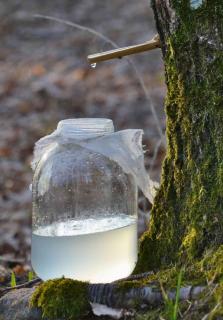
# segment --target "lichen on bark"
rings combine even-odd
[[[161,41],[165,68],[166,82],[168,90],[165,105],[167,120],[167,151],[162,170],[161,186],[156,196],[151,215],[152,216],[149,231],[144,234],[141,240],[139,259],[135,272],[142,272],[149,269],[159,268],[174,262],[184,263],[185,260],[201,257],[205,250],[212,248],[216,248],[223,243],[223,2],[219,0],[206,0],[196,10],[190,6],[190,1],[186,0],[159,1],[153,0],[152,4]]]

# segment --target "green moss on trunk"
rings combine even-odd
[[[161,186],[156,196],[151,215],[151,223],[149,231],[142,236],[139,259],[135,272],[142,272],[175,262],[183,263],[188,259],[192,260],[201,256],[207,248],[216,248],[223,243],[223,2],[219,0],[206,0],[196,9],[191,8],[189,0],[171,1],[169,6],[165,0],[159,1],[153,0],[152,3],[162,43],[167,87],[168,91],[165,105],[167,118],[167,153],[163,164]]]

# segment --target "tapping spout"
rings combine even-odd
[[[99,53],[88,55],[87,59],[91,65],[102,61],[105,61],[117,58],[121,58],[129,55],[138,53],[152,50],[161,47],[160,39],[158,35],[155,35],[152,39],[146,42],[136,45],[120,48],[107,51]]]

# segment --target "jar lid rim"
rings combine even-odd
[[[73,118],[69,119],[65,119],[60,121],[57,126],[57,130],[58,130],[63,133],[84,134],[98,134],[113,133],[114,131],[113,121],[111,119],[103,118]]]

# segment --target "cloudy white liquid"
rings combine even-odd
[[[64,276],[69,278],[97,283],[102,282],[110,282],[130,275],[134,268],[137,260],[137,222],[136,218],[122,214],[97,219],[75,220],[69,220],[65,222],[60,222],[35,230],[32,235],[32,252],[31,257],[33,269],[41,279],[46,280]]]

